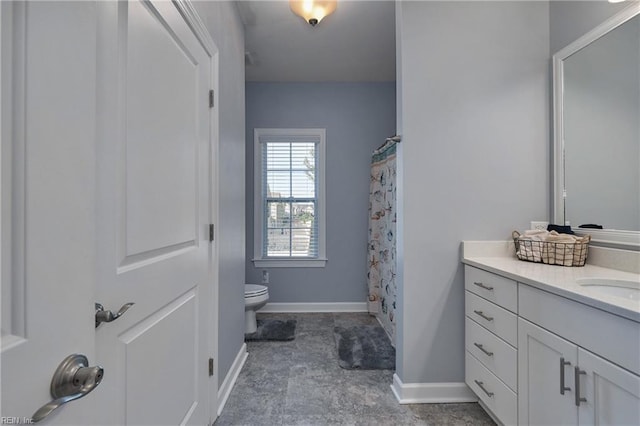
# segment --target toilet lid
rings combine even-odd
[[[245,287],[245,296],[255,296],[262,295],[267,293],[268,289],[266,286],[260,285],[250,284],[246,284]]]

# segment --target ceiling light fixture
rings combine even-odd
[[[608,0],[609,3],[620,3],[626,1],[624,0]]]
[[[290,7],[293,12],[301,17],[312,26],[316,26],[323,18],[334,12],[337,6],[337,0],[289,0]]]

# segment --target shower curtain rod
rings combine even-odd
[[[394,142],[398,143],[401,142],[401,136],[399,135],[396,135],[386,138],[384,143],[378,147],[375,151],[378,151],[383,148],[386,144],[390,142]]]

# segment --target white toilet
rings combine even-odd
[[[267,302],[269,298],[268,289],[265,285],[245,284],[245,291],[244,295],[245,303],[245,334],[253,333],[257,330],[256,317],[256,311],[264,306]]]

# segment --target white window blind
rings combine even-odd
[[[256,129],[256,183],[255,190],[260,192],[256,200],[256,225],[253,231],[260,234],[260,238],[255,238],[255,260],[262,261],[277,260],[324,261],[323,207],[323,155],[324,129]],[[311,266],[303,263],[299,266]]]
[[[263,233],[263,257],[299,257],[316,258],[318,254],[317,222],[316,177],[317,164],[316,143],[312,142],[286,141],[272,142],[264,142],[262,148],[262,157]]]

